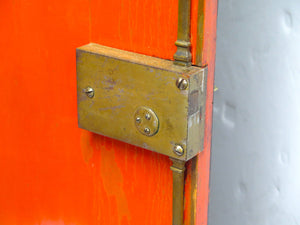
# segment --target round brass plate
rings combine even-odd
[[[142,106],[137,109],[134,115],[134,118],[135,124],[140,133],[141,133],[147,136],[151,136],[155,135],[158,131],[159,127],[159,121],[157,116],[156,115],[150,108]]]

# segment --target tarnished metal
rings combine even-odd
[[[124,51],[95,44],[89,44],[77,49],[77,76],[78,114],[79,126],[84,129],[167,155],[185,161],[190,159],[202,150],[204,130],[205,98],[206,75],[204,69],[197,67],[183,67],[175,65],[170,61]],[[176,81],[179,77],[187,81],[187,88],[182,90],[177,87]],[[93,88],[94,97],[90,98],[83,90],[89,87]],[[180,145],[184,150],[183,154],[179,155],[174,152],[175,145]],[[144,109],[143,113],[136,114],[140,106]]]
[[[173,172],[173,219],[172,224],[175,225],[183,225],[184,204],[184,179],[185,165],[185,161],[177,160],[179,159],[169,158],[172,160],[173,164],[170,168]]]
[[[190,66],[191,64],[191,55],[190,48],[191,44],[190,39],[190,24],[191,4],[191,0],[179,0],[178,9],[178,23],[177,40],[175,43],[176,47],[177,45],[177,50],[175,54],[174,55],[174,63],[178,65],[185,66]]]

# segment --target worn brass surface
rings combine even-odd
[[[175,65],[170,61],[124,51],[95,44],[88,44],[77,49],[77,84],[78,106],[78,121],[81,128],[151,150],[185,161],[191,158],[201,151],[203,143],[205,102],[205,70],[198,67],[183,67]],[[136,111],[141,107],[145,107],[151,110],[157,117],[158,127],[145,127],[141,133],[137,127]],[[186,90],[180,90],[175,83],[178,78],[184,78],[188,83]],[[181,145],[184,151],[183,155],[179,156],[173,150],[175,145]],[[88,87],[93,89],[93,98],[89,97],[85,92]],[[141,118],[141,124],[146,123],[145,118]],[[150,119],[147,123],[151,125],[154,120]]]
[[[191,44],[190,39],[190,24],[191,4],[191,0],[179,0],[178,9],[178,23],[177,40],[175,43],[176,47],[177,45],[177,50],[175,54],[174,55],[174,63],[178,65],[185,66],[190,66],[191,64],[191,55],[190,48]]]
[[[185,166],[185,162],[177,159],[171,158],[170,159],[172,160],[173,164],[170,168],[173,172],[173,209],[173,219],[172,224],[175,225],[183,225],[184,204],[184,178]]]

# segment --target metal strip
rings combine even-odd
[[[191,0],[179,0],[178,9],[178,23],[177,40],[174,44],[177,46],[177,50],[174,56],[174,64],[182,66],[191,66],[191,53],[190,49],[191,45],[190,38],[190,27],[191,5]],[[172,225],[183,225],[184,207],[184,193],[185,175],[184,177],[185,171],[185,161],[177,160],[179,159],[170,158],[173,164],[170,168],[173,173],[173,212]]]
[[[191,4],[191,0],[179,0],[178,11],[178,27],[177,40],[175,43],[176,47],[177,45],[177,50],[174,56],[174,64],[184,66],[190,66],[191,64],[191,53],[190,48],[191,44],[190,39],[190,24]]]
[[[175,225],[183,225],[184,205],[184,187],[185,161],[177,160],[179,159],[169,158],[172,160],[173,164],[170,168],[173,172],[173,220],[172,224]]]
[[[204,28],[204,18],[205,0],[199,0],[198,6],[198,10],[197,27],[197,35],[196,52],[195,61],[195,65],[202,67],[205,66],[205,62],[203,62],[203,50]]]

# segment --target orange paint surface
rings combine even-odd
[[[59,1],[17,0],[15,1],[1,1],[0,6],[1,17],[0,24],[0,45],[1,49],[0,86],[2,95],[0,113],[2,119],[0,135],[0,224],[39,224],[43,225],[54,224],[85,224],[160,225],[171,224],[172,216],[172,174],[169,168],[171,163],[167,157],[81,130],[77,126],[77,116],[75,48],[82,45],[92,42],[163,58],[171,60],[176,49],[174,45],[177,29],[177,0],[121,0],[115,1],[93,0]],[[187,185],[187,197],[190,184],[188,180]]]
[[[177,36],[178,0],[119,0],[115,1],[91,0],[91,41],[97,43],[104,45],[157,57],[168,59],[172,59],[176,49],[175,43]]]

